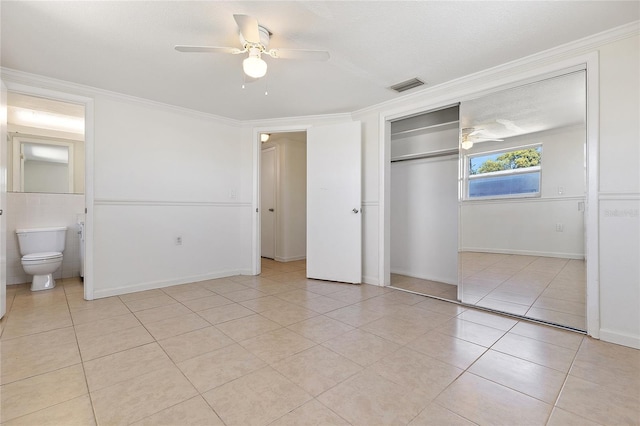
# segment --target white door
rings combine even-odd
[[[361,124],[359,121],[327,126],[311,127],[307,133],[307,278],[353,283],[360,283],[362,275],[361,241]]]
[[[6,212],[7,170],[7,160],[6,156],[7,148],[7,91],[4,84],[0,79],[0,319],[6,314],[6,220]]]
[[[261,257],[271,258],[275,258],[275,244],[276,212],[275,214],[276,202],[277,154],[276,146],[262,150],[261,155],[261,178],[260,182],[261,190],[260,215],[261,221]]]

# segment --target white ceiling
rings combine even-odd
[[[176,1],[129,1],[117,2],[95,1],[1,1],[1,66],[241,120],[246,120],[350,112],[402,96],[387,87],[416,76],[429,87],[640,19],[640,2],[634,1],[351,1],[312,2]],[[273,33],[269,47],[321,49],[330,51],[331,58],[327,63],[266,59],[269,65],[267,77],[241,88],[243,78],[240,55],[179,53],[172,48],[177,44],[206,45],[240,47],[233,14],[247,14],[255,17]]]

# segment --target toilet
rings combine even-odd
[[[18,237],[19,248],[22,256],[21,262],[24,270],[27,274],[33,275],[31,287],[31,291],[37,291],[51,289],[55,287],[55,281],[52,274],[62,265],[66,239],[66,227],[51,227],[49,228],[19,229],[15,230]]]

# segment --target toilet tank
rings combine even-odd
[[[54,252],[63,252],[65,247],[66,237],[66,227],[51,227],[47,228],[16,229],[21,256],[35,253]]]

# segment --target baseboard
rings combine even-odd
[[[547,257],[569,259],[584,260],[585,257],[584,253],[570,253],[548,252],[539,251],[519,250],[511,250],[491,248],[464,247],[459,250],[461,252],[468,252],[491,253],[496,254],[519,255]]]
[[[94,299],[98,299],[108,297],[115,296],[149,290],[202,281],[240,275],[252,275],[251,270],[232,270],[228,271],[222,271],[199,275],[177,278],[169,280],[153,281],[118,287],[105,289],[94,288]]]
[[[600,340],[607,342],[621,345],[637,349],[640,349],[640,336],[636,335],[632,335],[609,330],[605,329],[600,329]]]
[[[283,257],[275,256],[274,260],[278,262],[289,262],[294,261],[305,260],[306,259],[306,255],[301,256]]]

